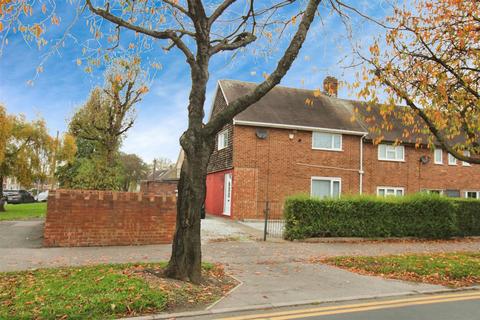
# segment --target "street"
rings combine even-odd
[[[344,304],[308,306],[299,307],[290,309],[258,311],[249,314],[237,315],[226,317],[216,317],[216,319],[229,320],[248,320],[269,319],[276,320],[299,319],[338,320],[442,320],[476,320],[480,319],[480,292],[476,290],[472,291],[468,291],[437,295],[424,295],[412,297],[403,297],[394,299],[350,302]]]

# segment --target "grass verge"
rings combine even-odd
[[[224,274],[223,269],[219,266],[208,264],[203,264],[203,284],[197,285],[161,277],[165,263],[150,263],[148,264],[118,264],[48,269],[42,269],[31,271],[0,273],[0,319],[112,319],[121,317],[151,314],[167,311],[180,311],[197,309],[212,303],[221,297],[235,285],[234,280]]]
[[[372,257],[367,257],[363,256],[357,257],[348,256],[323,259],[322,262],[329,264],[361,274],[381,276],[387,278],[444,285],[454,287],[462,287],[480,284],[480,253],[474,253],[461,252],[457,253],[415,254],[396,255]]]
[[[44,203],[39,203],[17,204],[8,204],[5,206],[6,212],[0,212],[0,220],[22,220],[32,218],[36,218],[45,217],[47,205],[44,201]]]

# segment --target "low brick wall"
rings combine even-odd
[[[98,246],[121,245],[137,245],[171,243],[175,229],[176,211],[176,197],[172,195],[158,195],[128,192],[90,191],[78,190],[56,190],[49,193],[44,234],[44,246]]]

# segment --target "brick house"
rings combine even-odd
[[[267,202],[272,216],[280,216],[285,198],[290,195],[302,193],[320,197],[362,193],[382,195],[401,195],[426,191],[440,193],[454,197],[480,198],[480,166],[460,162],[440,149],[430,150],[425,143],[418,143],[420,138],[427,142],[428,135],[413,132],[408,138],[402,137],[404,130],[409,128],[402,123],[392,121],[393,129],[382,133],[383,139],[379,145],[372,143],[377,136],[369,131],[370,124],[355,115],[355,107],[361,114],[367,112],[360,102],[336,98],[337,80],[328,76],[324,82],[324,90],[330,94],[320,94],[315,91],[278,86],[259,101],[237,116],[218,133],[215,150],[210,159],[207,178],[206,213],[227,216],[237,219],[254,219],[263,217]],[[222,80],[218,83],[210,117],[228,106],[229,102],[250,91],[256,84],[230,80]],[[378,108],[363,115],[381,119]],[[398,138],[403,142],[399,145],[393,144]]]

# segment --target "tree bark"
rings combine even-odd
[[[3,199],[3,181],[4,177],[2,176],[0,176],[0,212],[4,212],[5,210],[5,206],[4,208],[5,203]]]
[[[206,194],[206,179],[208,162],[214,146],[214,137],[200,138],[197,137],[195,142],[194,153],[186,152],[184,161],[182,165],[180,179],[178,185],[177,212],[176,229],[172,246],[172,255],[165,273],[167,277],[198,283],[201,281],[201,235],[200,226],[201,222],[200,217]]]

